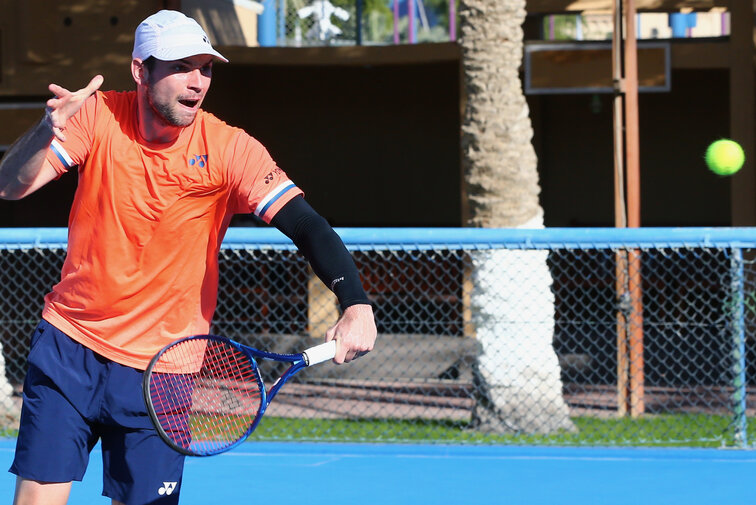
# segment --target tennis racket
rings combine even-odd
[[[258,350],[216,335],[199,335],[177,340],[164,348],[154,356],[144,374],[143,391],[148,413],[160,437],[177,452],[192,456],[208,456],[227,451],[244,441],[256,428],[271,401],[283,385],[295,374],[304,368],[334,358],[336,350],[336,341],[331,341],[308,349],[299,354],[279,354]],[[265,386],[255,358],[290,363],[289,367],[268,390]]]

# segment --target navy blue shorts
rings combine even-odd
[[[43,320],[34,332],[28,357],[28,370],[24,384],[22,412],[15,456],[10,472],[27,479],[45,482],[66,482],[83,479],[90,452],[97,442],[101,441],[103,464],[103,495],[130,505],[156,504],[165,505],[178,503],[184,460],[184,456],[170,449],[158,436],[149,419],[142,394],[142,371],[110,361],[75,341],[47,322]]]

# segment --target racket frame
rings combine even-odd
[[[162,348],[151,360],[143,375],[143,392],[146,408],[153,425],[161,438],[173,449],[182,454],[192,456],[212,456],[232,449],[246,440],[256,428],[270,403],[282,386],[295,374],[310,364],[307,353],[311,352],[326,356],[335,354],[335,340],[307,350],[302,353],[288,354],[282,354],[259,350],[249,346],[244,345],[223,336],[209,335],[197,335],[181,338]],[[151,398],[150,389],[152,373],[161,356],[174,347],[190,340],[220,341],[234,347],[247,357],[251,363],[255,374],[255,379],[260,383],[260,401],[258,410],[254,418],[243,435],[233,443],[216,450],[199,453],[178,445],[171,438],[165,431],[160,422]],[[289,368],[275,381],[271,387],[267,388],[262,378],[256,358],[281,362],[290,363]],[[316,351],[318,349],[326,349],[325,353]],[[317,362],[324,361],[320,358]]]

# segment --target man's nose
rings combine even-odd
[[[190,72],[187,81],[187,85],[191,88],[201,90],[203,85],[202,79],[203,79],[202,73],[200,69],[195,69]]]

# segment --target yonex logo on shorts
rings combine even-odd
[[[165,495],[171,495],[177,486],[177,482],[163,482],[163,486],[158,489],[158,494],[162,496]]]

